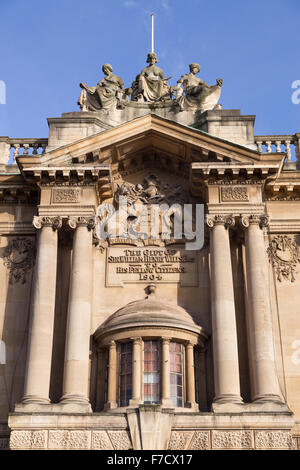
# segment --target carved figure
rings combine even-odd
[[[147,62],[149,65],[142,70],[139,76],[137,76],[135,82],[133,82],[132,87],[133,89],[132,100],[140,102],[153,102],[167,98],[170,98],[170,87],[168,84],[168,80],[172,77],[165,78],[162,69],[155,65],[157,62],[157,57],[156,53],[152,52],[147,55]]]
[[[221,94],[222,79],[217,79],[217,84],[211,87],[195,75],[200,72],[200,65],[196,63],[192,63],[189,65],[190,71],[188,74],[182,76],[177,82],[177,86],[173,87],[173,91],[176,91],[176,98],[175,102],[179,107],[181,111],[190,108],[199,108],[202,112],[216,108],[219,99]]]
[[[124,84],[121,78],[113,73],[113,67],[109,64],[103,64],[102,70],[105,76],[98,84],[96,87],[89,87],[84,83],[79,83],[82,90],[78,103],[80,105],[81,111],[98,111],[102,109],[106,110],[110,110],[118,108],[122,108],[129,102],[128,97],[128,91],[124,89]]]

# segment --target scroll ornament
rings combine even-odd
[[[284,235],[278,235],[273,238],[267,250],[269,257],[269,259],[275,269],[278,281],[282,282],[283,279],[293,282],[295,281],[295,270],[297,265],[300,261],[297,244],[295,239],[291,237]]]
[[[4,264],[8,267],[9,271],[9,282],[11,285],[17,283],[25,284],[27,279],[27,274],[32,268],[34,260],[35,254],[35,249],[33,241],[30,239],[22,237],[18,237],[11,240],[8,245],[5,249],[4,254]]]

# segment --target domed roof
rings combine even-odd
[[[164,302],[153,293],[144,299],[131,302],[118,310],[113,314],[103,323],[99,329],[99,333],[102,334],[108,331],[145,325],[146,326],[165,326],[189,330],[199,333],[201,329],[194,321],[191,315],[183,308],[174,304]]]

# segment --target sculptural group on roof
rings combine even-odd
[[[80,84],[82,91],[78,101],[81,111],[97,111],[104,110],[108,112],[115,109],[124,109],[131,102],[148,104],[153,103],[172,104],[180,111],[196,108],[204,111],[218,107],[218,103],[221,93],[222,79],[218,78],[215,85],[209,85],[196,76],[200,71],[200,65],[195,62],[189,65],[190,72],[180,77],[175,86],[171,86],[167,83],[172,77],[165,78],[164,74],[161,68],[156,65],[158,61],[156,53],[152,52],[147,55],[148,66],[143,69],[136,77],[130,88],[125,88],[122,78],[113,73],[113,67],[109,64],[104,64],[102,70],[105,75],[95,87],[90,87],[83,83]]]

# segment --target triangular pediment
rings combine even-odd
[[[153,114],[149,114],[111,129],[100,132],[47,152],[42,155],[19,157],[18,162],[21,168],[38,165],[45,166],[60,166],[71,165],[75,163],[104,164],[113,164],[137,157],[150,155],[154,153],[170,161],[179,161],[188,163],[195,162],[238,162],[245,163],[278,162],[282,160],[283,154],[263,154],[241,145],[225,140],[189,126],[185,126]]]

